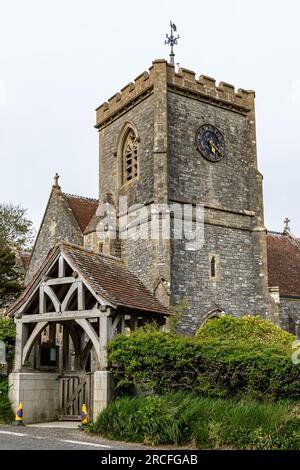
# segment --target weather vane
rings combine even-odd
[[[165,43],[166,45],[170,45],[171,47],[170,59],[170,63],[175,66],[175,62],[174,57],[175,59],[174,49],[173,49],[176,44],[177,46],[177,40],[179,39],[179,35],[175,36],[173,34],[177,32],[177,28],[175,24],[170,21],[171,31],[170,37],[167,33]]]

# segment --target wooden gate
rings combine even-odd
[[[81,409],[83,404],[86,405],[89,417],[91,420],[93,413],[93,373],[87,373],[80,375],[64,375],[59,378],[60,383],[59,386],[60,412],[58,419],[62,421],[65,420],[81,420]]]

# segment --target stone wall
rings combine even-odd
[[[185,242],[174,240],[171,245],[171,278],[172,304],[179,302],[185,297],[189,300],[190,310],[183,320],[183,330],[188,334],[193,333],[207,312],[217,308],[231,315],[261,315],[271,319],[275,305],[268,291],[268,282],[266,258],[266,234],[263,224],[262,180],[256,166],[255,128],[253,129],[254,110],[249,114],[244,110],[240,112],[177,93],[169,91],[168,95],[169,169],[169,200],[185,203],[203,204],[205,209],[204,246],[198,251],[193,252],[185,249]],[[208,123],[215,126],[222,132],[225,139],[225,158],[217,163],[208,161],[197,151],[196,140],[196,132],[200,126]],[[210,261],[213,255],[218,262],[218,272],[216,278],[210,279]]]
[[[108,125],[100,130],[100,189],[99,194],[102,201],[106,200],[106,194],[111,193],[116,204],[118,203],[119,194],[128,195],[128,205],[139,203],[145,203],[153,198],[153,164],[152,160],[153,142],[153,97],[150,95],[142,101],[116,119]],[[122,156],[118,153],[119,139],[123,128],[126,123],[132,123],[137,130],[139,141],[138,145],[139,165],[139,178],[126,185],[122,186],[119,175]]]
[[[298,335],[300,335],[300,304],[300,300],[295,300],[282,297],[280,299],[280,326],[287,331],[293,333],[291,334],[296,334],[295,327],[297,321],[299,324],[298,331]]]
[[[172,276],[171,289],[172,293],[171,304],[179,303],[186,297],[189,303],[190,307],[182,322],[182,329],[185,333],[192,334],[201,325],[203,317],[210,311],[219,310],[234,316],[251,315],[259,315],[266,317],[272,300],[265,290],[262,281],[264,274],[258,246],[253,238],[253,233],[250,231],[214,225],[204,224],[204,246],[198,251],[187,251],[184,241],[176,240],[172,241],[172,255],[171,268]],[[213,255],[217,261],[215,279],[210,276],[210,260]]]
[[[65,198],[64,194],[59,190],[53,189],[45,213],[44,218],[41,224],[35,243],[25,281],[28,284],[47,256],[51,248],[61,240],[80,245],[83,245],[83,235]]]
[[[249,145],[249,131],[248,120],[246,116],[238,113],[223,109],[173,93],[169,92],[168,96],[169,116],[169,195],[170,199],[184,198],[223,207],[239,210],[251,210],[250,203],[251,180],[249,179],[251,156]],[[196,146],[196,132],[199,127],[208,123],[215,126],[222,132],[225,139],[226,150],[226,157],[218,162],[211,162],[202,157]]]
[[[43,372],[31,373],[27,372],[21,373],[16,373],[12,372],[9,377],[9,396],[14,412],[16,412],[19,404],[22,400],[23,404],[23,419],[25,424],[53,421],[56,420],[59,414],[59,385],[58,374],[54,373],[41,373]]]

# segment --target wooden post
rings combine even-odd
[[[107,370],[108,364],[107,355],[107,351],[106,349],[108,341],[112,338],[112,318],[106,314],[101,314],[100,316],[99,329],[100,351],[100,369],[103,370]]]
[[[134,315],[130,315],[130,330],[133,331],[136,329],[137,329],[138,325],[138,317]]]
[[[46,312],[46,298],[44,290],[44,285],[41,285],[39,289],[39,313],[42,314]]]
[[[85,310],[85,294],[84,287],[82,282],[78,282],[78,310]]]
[[[58,266],[58,277],[61,278],[65,277],[65,262],[63,257],[61,256],[59,257]]]
[[[16,324],[16,333],[15,354],[15,370],[21,370],[22,366],[23,347],[27,339],[27,328],[25,324],[20,320],[15,320]]]
[[[69,332],[66,325],[64,323],[63,328],[63,348],[62,352],[63,356],[63,369],[66,370],[64,371],[69,370]]]
[[[54,322],[49,324],[49,343],[54,346],[56,345],[56,323]]]
[[[121,334],[124,334],[125,332],[125,317],[124,313],[121,317]]]

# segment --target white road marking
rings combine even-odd
[[[113,447],[108,445],[100,444],[93,443],[85,441],[68,440],[60,439],[53,439],[56,441],[68,443],[73,444],[88,446],[103,448],[112,449]],[[31,439],[42,440],[47,440],[47,438],[45,437],[30,435],[23,433],[7,431],[0,430],[0,434],[15,436],[20,437],[26,437]]]
[[[12,435],[22,437],[28,437],[28,435],[27,434],[14,432],[4,431],[0,430],[0,434]]]
[[[73,444],[84,445],[96,447],[106,448],[110,449],[112,448],[111,446],[99,444],[82,441],[66,440],[60,440],[60,442],[64,442]]]

